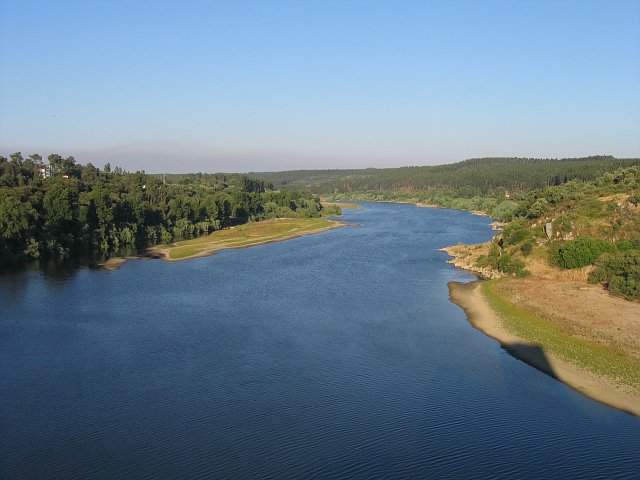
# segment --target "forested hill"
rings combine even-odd
[[[0,265],[42,257],[53,258],[82,253],[107,255],[123,247],[135,247],[195,237],[232,225],[254,220],[281,217],[319,217],[322,208],[318,199],[307,192],[270,190],[264,181],[252,179],[243,175],[187,175],[178,182],[149,175],[142,172],[128,173],[119,168],[112,170],[108,164],[101,170],[89,164],[79,165],[72,156],[64,158],[56,154],[49,155],[47,163],[38,153],[25,158],[18,152],[7,158],[0,156]]]
[[[317,193],[382,192],[419,192],[434,189],[455,189],[463,196],[485,194],[496,189],[515,191],[526,191],[552,185],[559,185],[571,180],[588,181],[619,168],[640,165],[640,158],[620,159],[609,156],[592,156],[594,157],[557,159],[513,158],[485,158],[471,159],[454,164],[377,169],[325,170],[301,170],[278,172],[251,172],[250,176],[272,183],[277,188],[307,189]]]

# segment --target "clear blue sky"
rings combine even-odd
[[[558,157],[608,153],[618,156],[640,156],[640,1],[426,1],[270,1],[0,0],[0,154],[13,152],[73,155],[82,163],[122,165],[126,170],[167,171],[234,171],[340,167],[391,166],[446,163],[479,156],[519,156]]]

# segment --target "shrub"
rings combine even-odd
[[[549,202],[544,198],[539,198],[528,208],[527,215],[530,218],[537,218],[542,216],[548,210]]]
[[[489,257],[486,255],[480,255],[476,261],[476,265],[481,268],[483,268],[489,266],[491,262],[490,261]]]
[[[519,243],[526,239],[529,235],[529,229],[528,229],[519,223],[515,222],[512,222],[503,229],[502,236],[506,245],[514,245]]]
[[[566,269],[578,268],[593,264],[601,254],[612,250],[612,244],[602,240],[586,237],[580,237],[574,240],[570,240],[552,246],[550,253],[550,260],[552,264]]]
[[[519,276],[524,276],[526,273],[524,269],[524,263],[518,259],[514,259],[509,253],[504,253],[499,257],[497,266],[499,271],[510,274],[515,274]]]
[[[340,216],[342,215],[342,211],[339,205],[329,205],[323,207],[322,214],[325,216]]]
[[[494,269],[498,269],[498,262],[501,256],[501,251],[497,244],[492,243],[490,247],[489,251],[487,255],[480,255],[477,260],[476,263],[477,266],[482,268],[487,267]]]
[[[496,243],[492,243],[489,250],[488,255],[490,261],[495,264],[500,256],[501,252],[500,249]]]
[[[628,240],[622,240],[615,244],[617,250],[621,252],[627,251],[632,249],[633,248],[633,244]]]
[[[508,252],[501,252],[496,244],[492,244],[489,251],[488,255],[483,255],[479,256],[476,262],[477,266],[482,268],[487,267],[509,274],[514,274],[518,276],[524,276],[529,273],[524,269],[524,263],[518,259],[514,259]]]
[[[640,299],[640,251],[634,250],[627,251],[603,255],[596,263],[596,268],[589,277],[589,283],[606,283],[611,294],[624,297],[630,300],[636,300]]]
[[[612,277],[608,287],[609,291],[613,295],[623,297],[630,300],[636,300],[640,299],[640,276],[636,273],[635,275],[617,276]]]

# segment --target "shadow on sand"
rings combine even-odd
[[[499,342],[501,347],[509,354],[551,377],[564,383],[576,391],[598,401],[633,415],[640,416],[640,401],[637,395],[614,387],[609,383],[585,370],[575,368],[569,369],[553,357],[545,353],[542,347],[525,341],[511,334],[502,326],[497,314],[490,307],[486,302],[479,289],[479,282],[462,283],[458,282],[449,282],[450,300],[464,310],[470,323],[476,328]]]
[[[501,347],[511,355],[555,379],[559,379],[548,357],[540,346],[522,341],[513,341],[514,337],[508,334],[494,322],[487,318],[487,311],[490,315],[494,314],[482,303],[473,298],[476,293],[477,282],[464,283],[458,282],[448,282],[451,301],[462,308],[465,312],[470,323],[476,328],[500,342]]]
[[[535,345],[523,343],[501,343],[502,348],[514,357],[522,361],[546,374],[555,379],[559,379],[558,378],[548,358],[541,347]]]

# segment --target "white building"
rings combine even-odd
[[[52,176],[51,170],[51,166],[49,165],[44,165],[44,164],[38,168],[38,172],[41,178],[48,178]]]

